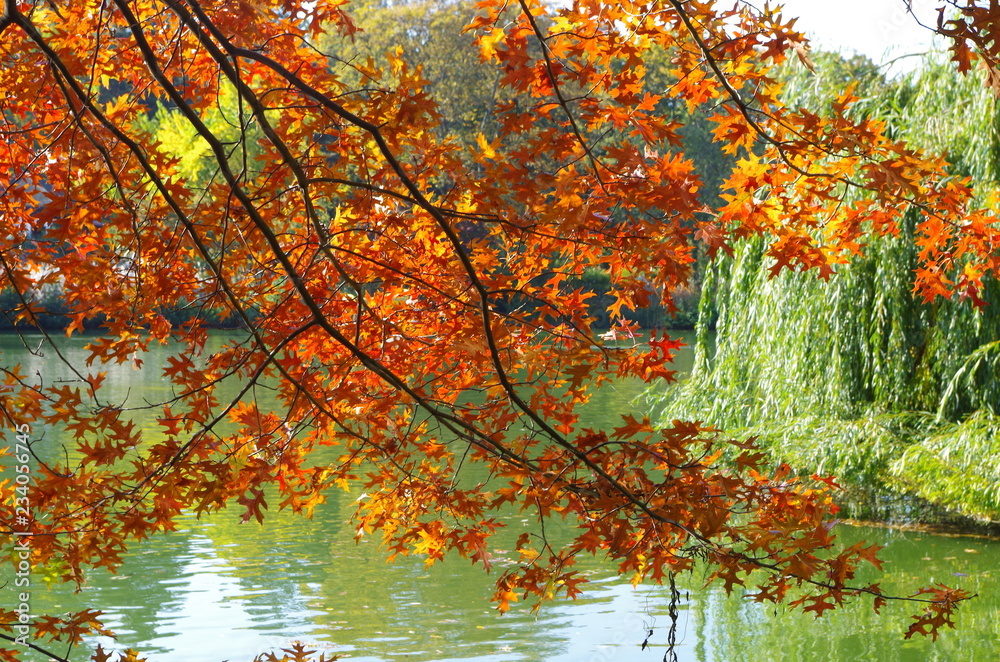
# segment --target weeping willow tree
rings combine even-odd
[[[913,232],[921,211],[910,209],[900,235],[873,240],[864,248],[865,258],[851,261],[825,282],[812,273],[789,273],[773,278],[762,240],[747,241],[707,267],[700,308],[696,365],[689,380],[658,400],[662,417],[697,419],[759,437],[763,449],[802,472],[834,475],[867,495],[913,495],[945,509],[980,518],[1000,518],[1000,289],[994,281],[985,288],[986,307],[978,309],[967,301],[946,300],[927,305],[911,294],[916,255]],[[818,103],[849,80],[857,81],[855,112],[882,117],[897,135],[923,148],[947,154],[955,176],[971,176],[983,195],[983,205],[997,204],[999,125],[997,102],[979,80],[958,75],[941,59],[929,58],[919,71],[902,80],[886,81],[868,60],[823,56],[817,76],[803,70],[788,74],[786,93],[803,106],[822,113]]]

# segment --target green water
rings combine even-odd
[[[237,661],[301,640],[360,661],[427,660],[528,661],[661,660],[668,626],[667,591],[659,587],[632,588],[597,558],[584,563],[593,584],[580,600],[551,602],[536,615],[518,605],[511,613],[500,617],[488,603],[493,578],[457,558],[426,568],[421,559],[409,558],[386,564],[375,540],[356,541],[349,519],[356,493],[334,493],[309,521],[282,513],[270,513],[264,525],[240,524],[237,512],[181,522],[176,533],[159,537],[135,548],[116,577],[96,572],[79,594],[61,586],[46,590],[36,581],[31,598],[34,615],[90,608],[105,611],[105,622],[118,635],[120,645],[141,648],[152,660]],[[688,662],[853,660],[1000,660],[1000,567],[1000,542],[970,537],[950,537],[895,530],[839,526],[847,544],[861,538],[885,546],[883,587],[904,595],[929,582],[949,583],[979,594],[959,615],[956,631],[948,631],[936,642],[902,639],[913,606],[890,605],[877,617],[866,603],[818,619],[785,609],[755,605],[738,594],[728,598],[716,588],[704,589],[702,575],[683,576],[680,587],[686,594],[680,613],[678,658]],[[146,356],[143,370],[124,365],[108,374],[117,398],[141,398],[167,392],[156,367],[163,358],[159,349]],[[613,425],[643,385],[627,381],[601,390],[590,404],[583,426]],[[11,336],[0,337],[4,368],[19,361],[50,383],[69,375],[50,351],[43,357],[28,356]],[[67,344],[64,354],[73,362],[83,355],[80,341]],[[59,440],[45,436],[43,454],[59,454]],[[508,525],[516,535],[528,522],[512,515]],[[0,588],[0,599],[14,604],[12,587]],[[648,629],[653,629],[652,647],[639,651]],[[495,549],[498,567],[509,561],[505,549]],[[73,660],[88,659],[82,649],[70,654]]]

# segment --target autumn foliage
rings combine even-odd
[[[61,289],[70,335],[96,323],[102,330],[68,384],[5,365],[0,404],[8,428],[27,424],[67,443],[62,459],[37,463],[32,485],[32,565],[58,564],[65,580],[81,582],[88,567],[117,567],[127,547],[172,527],[181,512],[207,513],[231,506],[243,520],[265,520],[268,507],[309,513],[328,490],[363,484],[356,520],[361,532],[380,532],[389,554],[423,553],[430,562],[454,552],[490,569],[491,539],[512,507],[538,518],[566,517],[576,534],[554,542],[539,528],[517,540],[520,563],[498,573],[496,599],[502,611],[513,601],[578,594],[586,583],[573,564],[584,553],[606,556],[635,581],[658,581],[705,561],[727,590],[750,582],[757,600],[791,603],[819,615],[851,598],[887,599],[877,586],[853,582],[859,566],[878,563],[874,547],[835,548],[831,485],[767,467],[754,446],[693,422],[660,429],[628,414],[615,430],[584,429],[576,412],[593,387],[614,378],[670,379],[674,341],[657,333],[645,345],[610,342],[592,327],[578,277],[589,268],[605,269],[612,279],[612,318],[669,294],[691,278],[696,243],[715,254],[745,236],[764,236],[774,271],[808,269],[827,279],[873,235],[897,232],[906,210],[919,209],[916,296],[971,299],[1000,266],[997,218],[971,205],[971,183],[948,175],[944,160],[893,141],[879,122],[851,119],[852,93],[845,89],[824,117],[785,106],[771,68],[789,57],[808,63],[805,40],[781,14],[728,3],[579,0],[558,5],[482,1],[472,25],[481,58],[499,71],[496,105],[473,145],[439,135],[440,115],[429,83],[397,53],[388,54],[388,69],[329,57],[314,46],[322,39],[352,39],[351,5],[329,0],[119,0],[66,3],[7,0],[1,22],[0,268],[20,304],[6,313],[29,325],[42,313],[36,297],[47,286]],[[717,209],[705,206],[677,124],[656,110],[667,101],[710,116],[717,140],[737,158]],[[153,342],[175,350],[162,372],[171,394],[156,404],[158,430],[139,429],[135,411],[105,397],[103,364],[138,362]],[[156,140],[148,118],[167,108],[193,133],[200,175],[184,175],[180,156]],[[909,597],[927,608],[908,632],[935,635],[965,594],[936,586]],[[675,83],[666,90],[645,85],[643,61],[651,52],[668,53]],[[210,320],[220,318],[246,332],[214,353],[206,351]],[[38,628],[40,639],[77,637],[79,623]],[[3,521],[14,521],[15,483],[2,483]],[[984,28],[973,10],[962,14],[964,45]],[[239,380],[237,397],[220,397],[223,380]]]

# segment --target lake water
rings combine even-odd
[[[32,606],[35,616],[89,608],[105,611],[105,624],[118,634],[119,645],[140,648],[151,660],[240,661],[299,640],[359,662],[473,660],[481,662],[661,660],[669,622],[667,589],[630,586],[597,558],[584,565],[593,583],[579,600],[549,602],[537,615],[520,606],[500,617],[489,602],[493,578],[456,557],[426,569],[420,558],[405,558],[388,565],[375,540],[356,542],[349,518],[356,495],[340,492],[316,510],[313,520],[270,511],[264,525],[240,523],[237,511],[181,522],[177,531],[134,547],[119,575],[94,573],[79,594],[62,587],[33,589]],[[944,582],[980,594],[958,614],[957,631],[948,631],[936,642],[902,639],[912,607],[892,604],[877,617],[865,601],[819,619],[780,607],[755,605],[740,595],[726,596],[697,573],[679,579],[684,598],[680,613],[678,658],[684,662],[823,661],[1000,660],[1000,542],[980,538],[840,525],[839,530],[846,544],[861,538],[885,546],[883,587],[905,595],[930,582]],[[627,381],[601,390],[590,404],[585,425],[613,425],[643,385]],[[112,375],[122,396],[163,389],[154,352],[138,372],[125,367]],[[62,374],[51,358],[26,357],[13,336],[0,337],[3,367],[21,361],[52,381]],[[83,343],[73,339],[64,350],[72,361],[80,357]],[[515,534],[528,523],[512,515],[508,525]],[[0,590],[0,598],[14,603],[11,586]],[[641,652],[640,645],[652,628],[651,647]],[[69,656],[74,660],[90,659],[82,648]],[[496,555],[502,566],[507,552],[497,548]]]

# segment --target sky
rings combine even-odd
[[[799,16],[795,27],[811,37],[813,48],[843,51],[848,54],[855,52],[866,55],[879,64],[904,54],[924,52],[931,46],[930,31],[920,26],[906,10],[907,0],[771,0],[771,5],[783,4],[785,17]],[[913,11],[925,25],[935,26],[937,21],[936,7],[942,0],[911,0]],[[915,67],[917,59],[909,58]],[[907,62],[900,63],[905,70]]]

